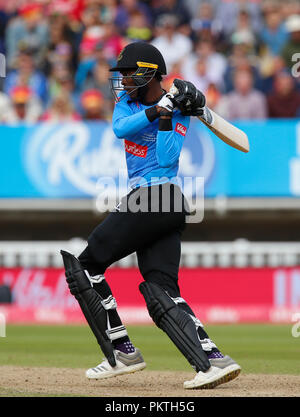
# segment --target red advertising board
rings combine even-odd
[[[179,279],[182,295],[190,305],[198,317],[205,323],[262,322],[291,322],[293,314],[300,312],[300,268],[207,268],[181,268]],[[62,269],[31,269],[11,268],[9,269],[0,269],[0,284],[6,284],[11,287],[13,295],[13,304],[0,304],[0,312],[5,314],[7,322],[68,323],[79,323],[85,321],[75,299],[69,292]],[[151,323],[143,298],[138,289],[139,284],[142,278],[137,268],[110,268],[106,274],[106,278],[110,285],[118,304],[118,310],[125,323]]]

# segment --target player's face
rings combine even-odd
[[[131,75],[135,73],[136,70],[124,70],[121,72],[122,78],[122,84],[124,87],[124,89],[129,96],[130,94],[131,99],[133,99],[137,97],[138,92],[135,84],[133,78],[130,77]]]

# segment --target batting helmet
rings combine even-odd
[[[136,70],[130,77],[134,81],[135,87],[132,88],[131,92],[139,88],[144,87],[153,79],[156,74],[164,75],[167,73],[166,66],[163,56],[157,48],[150,44],[145,42],[133,42],[135,43],[128,44],[121,52],[118,57],[116,66],[110,68],[110,71],[117,71],[121,72],[127,70]],[[118,92],[123,90],[122,81],[124,77],[114,76],[110,78],[111,90],[116,98]],[[142,90],[145,94],[145,89]]]

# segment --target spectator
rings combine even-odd
[[[249,13],[245,10],[241,10],[238,15],[237,23],[236,27],[231,36],[231,40],[233,44],[242,43],[249,45],[249,47],[253,49],[255,46],[256,40],[254,32],[252,28],[252,25]]]
[[[152,35],[152,31],[149,26],[144,15],[140,12],[138,11],[136,12],[131,14],[129,21],[128,27],[126,31],[126,35],[129,40],[130,38],[130,41],[147,41],[151,39]]]
[[[49,79],[49,103],[58,95],[66,93],[66,95],[70,95],[75,106],[78,100],[78,96],[74,90],[74,86],[73,79],[72,75],[67,67],[62,63],[57,62],[53,67]]]
[[[193,16],[195,16],[191,21],[191,27],[194,33],[196,39],[215,40],[220,40],[222,32],[222,23],[215,18],[214,9],[212,4],[206,1],[201,3],[198,7],[197,13]]]
[[[94,64],[95,58],[96,50],[98,42],[91,41],[87,38],[84,38],[80,44],[79,53],[79,65],[78,67],[83,63],[93,62]]]
[[[69,26],[65,16],[61,15],[51,15],[49,18],[49,41],[48,45],[47,54],[42,68],[44,72],[48,77],[51,71],[51,66],[54,61],[60,61],[61,59],[68,60],[68,64],[70,71],[74,72],[76,65],[77,56],[76,51],[77,43],[77,35],[73,32]]]
[[[67,18],[68,17],[63,14],[58,13],[54,13],[49,15],[48,19],[49,25],[49,48],[52,45],[56,46],[55,45],[61,42],[67,41],[71,42],[72,39],[74,35],[74,33],[71,29],[68,22]]]
[[[16,65],[16,69],[8,72],[7,76],[4,82],[4,92],[9,95],[11,90],[15,86],[22,85],[26,85],[31,88],[35,95],[44,103],[47,101],[48,97],[47,84],[47,80],[43,73],[35,68],[32,50],[25,49],[20,51],[18,55]]]
[[[86,52],[89,54],[93,55],[93,54],[98,43],[101,41],[104,34],[104,30],[103,26],[99,25],[95,25],[88,28],[84,31],[82,40],[80,46],[80,51],[82,52]]]
[[[206,95],[205,93],[206,100],[206,104],[209,108],[213,110],[217,107],[219,102],[221,98],[221,94],[216,85],[212,83],[210,84],[209,84],[206,90]]]
[[[106,119],[105,114],[106,113],[105,108],[105,102],[102,95],[98,90],[94,89],[89,89],[84,92],[81,97],[81,104],[83,111],[83,119],[91,121],[104,120]]]
[[[277,8],[271,11],[265,15],[265,23],[260,34],[260,40],[264,46],[268,49],[268,53],[274,56],[279,55],[286,42],[288,41],[289,36],[285,26],[281,19],[280,10],[278,6]]]
[[[106,59],[111,62],[114,62],[125,45],[122,37],[118,33],[115,26],[112,22],[108,22],[102,25],[103,32],[99,42],[96,44],[95,51],[97,51],[101,48],[103,50],[103,54]]]
[[[260,4],[257,0],[220,0],[217,7],[216,14],[216,19],[222,22],[222,26],[223,30],[228,37],[232,34],[237,26],[239,15],[241,11],[246,11],[248,14],[251,22],[251,26],[256,34],[261,30],[262,22]]]
[[[137,12],[141,13],[144,17],[147,25],[151,26],[153,21],[153,16],[151,8],[144,3],[140,2],[136,0],[120,0],[120,4],[117,8],[114,22],[119,31],[124,36],[128,28],[130,23],[130,16]]]
[[[111,100],[112,96],[110,88],[107,81],[110,75],[109,70],[110,66],[105,59],[99,59],[95,64],[92,71],[89,74],[83,86],[83,90],[90,89],[96,89],[100,91],[103,96],[104,100]]]
[[[38,98],[34,94],[34,92],[27,86],[16,86],[10,91],[11,105],[6,118],[5,122],[10,124],[21,123],[33,123],[37,122],[42,112],[42,106]]]
[[[209,85],[212,83],[216,84],[216,80],[214,76],[208,69],[207,60],[203,57],[198,57],[189,71],[189,76],[188,76],[183,72],[184,77],[182,78],[187,79],[193,83],[197,89],[198,89],[205,94]]]
[[[164,77],[162,82],[162,86],[165,91],[169,91],[173,83],[174,79],[182,79],[184,78],[181,70],[181,64],[179,63],[177,63],[173,65],[171,71]]]
[[[214,15],[217,8],[219,6],[220,0],[187,0],[189,1],[185,1],[185,5],[191,17],[196,16],[199,11],[199,7],[201,7],[203,3],[208,4],[212,6],[214,10]]]
[[[73,23],[75,21],[80,19],[87,2],[79,0],[80,1],[59,0],[55,0],[47,1],[47,0],[43,2],[46,3],[46,11],[48,16],[65,16],[68,21]]]
[[[80,46],[79,64],[75,76],[75,85],[77,91],[82,91],[84,82],[88,76],[93,70],[98,60],[107,61],[110,67],[114,65],[117,57],[122,49],[125,45],[122,39],[118,33],[116,33],[114,25],[111,23],[106,23],[101,27],[102,33],[96,42],[85,37]]]
[[[224,75],[227,67],[227,63],[225,57],[220,53],[216,52],[214,44],[211,40],[201,40],[196,43],[194,52],[190,54],[184,62],[182,66],[182,71],[184,75],[184,78],[188,80],[195,77],[195,69],[200,58],[205,61],[206,71],[208,75],[208,83],[215,83],[219,89],[224,90]]]
[[[218,110],[225,118],[234,120],[235,119],[264,119],[267,115],[267,109],[266,100],[263,94],[253,88],[253,78],[250,71],[240,70],[234,74],[234,90],[222,98],[217,106]]]
[[[10,19],[12,19],[14,17],[14,13],[15,12],[6,10],[2,7],[1,6],[0,13],[0,53],[1,53],[5,54],[6,50],[5,49],[5,36],[7,24],[9,23]]]
[[[251,72],[253,77],[254,83],[254,88],[260,89],[261,79],[258,68],[258,60],[257,56],[253,52],[252,45],[247,43],[247,39],[232,45],[232,49],[230,54],[227,59],[227,67],[224,75],[225,93],[233,90],[234,79],[234,75],[237,70],[246,70]]]
[[[277,74],[284,70],[286,68],[285,65],[283,58],[280,56],[276,56],[270,58],[269,62],[265,62],[264,60],[261,60],[261,65],[260,70],[262,77],[261,83],[260,86],[260,91],[267,95],[270,93],[273,88],[274,80]]]
[[[267,99],[268,105],[268,111],[269,117],[274,118],[291,118],[300,116],[300,92],[295,89],[295,82],[291,74],[287,71],[283,71],[278,74],[275,77],[273,90]]]
[[[180,0],[164,0],[164,2],[152,0],[152,5],[154,12],[155,25],[162,15],[172,15],[176,16],[178,23],[179,28],[184,25],[188,25],[190,23],[191,17],[188,9],[185,2]]]
[[[283,1],[279,1],[280,7],[281,5],[280,11],[282,18],[283,21],[287,20],[290,16],[295,15],[299,15],[300,13],[300,4],[299,0],[287,0]]]
[[[287,67],[290,68],[296,63],[292,59],[293,55],[300,52],[300,15],[292,15],[287,19],[286,24],[287,31],[290,33],[290,40],[286,44],[283,49],[281,55],[283,58]]]
[[[18,55],[20,44],[32,50],[35,65],[40,66],[45,56],[48,40],[48,27],[47,22],[44,21],[42,13],[42,6],[34,3],[23,6],[19,10],[19,17],[8,24],[6,32],[6,40],[7,64],[9,68],[13,68],[15,65],[15,61]]]
[[[102,23],[113,23],[117,13],[117,0],[110,0],[106,1],[100,0],[98,3],[100,10],[100,18]]]
[[[72,74],[73,72],[73,53],[71,44],[66,41],[62,41],[62,42],[56,44],[53,49],[49,51],[47,57],[47,69],[46,71],[49,76],[53,66],[59,65],[63,66],[68,69],[69,73]]]
[[[99,5],[95,3],[87,4],[87,6],[82,13],[82,17],[81,19],[82,23],[79,48],[80,52],[80,60],[88,60],[94,52],[96,46],[105,34],[105,28],[101,21],[100,9]]]
[[[158,48],[164,57],[167,67],[167,71],[170,71],[173,65],[179,62],[182,62],[192,50],[192,43],[190,39],[186,36],[176,32],[177,24],[177,18],[173,15],[162,15],[158,21],[157,25],[160,31],[160,35],[153,40],[152,43],[156,48]]]
[[[90,3],[92,4],[87,4],[81,16],[81,20],[84,26],[83,31],[84,31],[92,27],[98,26],[101,25],[101,18],[99,5],[95,3]]]
[[[73,121],[77,121],[81,120],[81,116],[75,110],[72,104],[71,97],[64,92],[62,92],[56,96],[55,96],[50,106],[42,116],[40,120],[43,121],[58,123],[61,122]]]

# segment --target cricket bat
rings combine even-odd
[[[207,107],[205,105],[205,114],[202,116],[197,116],[199,120],[203,123],[219,138],[227,144],[232,147],[245,153],[249,152],[249,142],[246,133],[227,121],[219,115]],[[174,95],[178,93],[177,88],[173,85],[170,90],[170,93]]]

